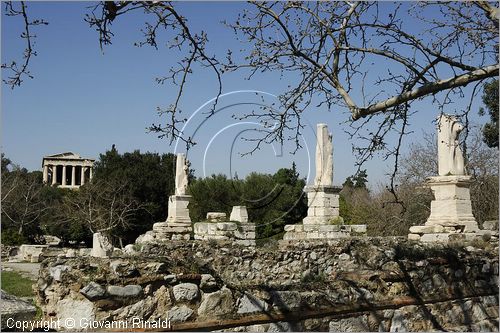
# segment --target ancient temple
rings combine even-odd
[[[95,159],[83,158],[79,155],[71,152],[66,152],[64,153],[56,154],[43,157],[42,163],[43,173],[43,180],[45,184],[66,188],[77,188],[89,181],[92,177],[93,166]]]

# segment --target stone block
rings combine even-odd
[[[243,223],[247,223],[248,221],[248,214],[246,206],[233,206],[232,209],[230,216],[230,221],[237,221]]]
[[[217,222],[227,221],[227,217],[226,213],[222,212],[208,212],[206,218],[208,221]]]
[[[139,285],[128,285],[121,287],[123,286],[114,286],[112,285],[107,287],[107,292],[110,296],[122,298],[134,298],[142,295],[143,290],[141,286]]]
[[[183,223],[191,223],[191,220],[189,214],[188,206],[192,196],[186,195],[174,195],[169,197],[168,206],[168,213],[167,222],[172,223],[180,222]]]
[[[297,225],[286,225],[285,224],[284,229],[285,232],[290,231],[294,231],[296,226]]]
[[[237,224],[232,222],[220,222],[216,224],[218,230],[228,231],[232,231],[237,230]]]
[[[193,228],[195,235],[200,234],[206,234],[208,231],[208,223],[204,222],[198,222],[193,225]]]
[[[352,232],[361,233],[366,233],[367,231],[367,225],[350,225],[351,229]]]
[[[423,242],[448,242],[450,234],[448,233],[434,233],[432,234],[423,234],[420,239]]]
[[[409,228],[410,233],[422,234],[435,233],[443,233],[444,231],[444,227],[440,225],[426,225],[422,226],[413,226]]]
[[[328,232],[333,232],[340,231],[340,225],[320,225],[318,228],[319,231]]]
[[[303,219],[303,226],[311,224],[318,225],[326,225],[330,224],[331,217],[325,216],[319,217],[321,216],[308,216]]]
[[[416,240],[416,241],[420,240],[421,236],[419,234],[415,234],[411,233],[409,234],[408,235],[408,240]]]

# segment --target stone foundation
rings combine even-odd
[[[251,223],[221,222],[199,222],[194,224],[194,240],[203,240],[207,241],[212,240],[232,240],[234,243],[249,246],[255,246],[255,241],[256,235],[255,228],[255,224]]]
[[[173,223],[165,222],[158,222],[153,225],[153,231],[155,240],[188,240],[191,238],[192,228],[192,223],[187,223],[171,222]]]
[[[285,225],[284,229],[285,233],[282,240],[303,240],[326,239],[331,239],[346,238],[352,236],[366,235],[367,230],[366,225],[328,225],[306,224],[299,224],[295,225]]]

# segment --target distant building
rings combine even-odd
[[[83,158],[79,155],[71,152],[57,154],[43,157],[42,163],[43,171],[43,181],[47,184],[65,188],[77,188],[89,181],[92,177],[93,166],[95,159]]]

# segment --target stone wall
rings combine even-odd
[[[43,310],[45,319],[55,318],[92,319],[103,321],[131,320],[135,317],[150,321],[169,319],[173,330],[286,331],[369,331],[406,330],[419,331],[442,330],[476,331],[481,330],[498,331],[498,245],[484,242],[440,244],[424,244],[399,238],[372,238],[362,237],[327,243],[300,242],[256,248],[232,245],[228,242],[210,242],[198,241],[145,244],[135,256],[105,258],[53,258],[44,260],[36,287],[38,304]]]
[[[193,225],[194,239],[207,241],[214,240],[232,240],[234,244],[238,244],[250,246],[255,244],[256,232],[254,223],[226,222],[198,222]]]

